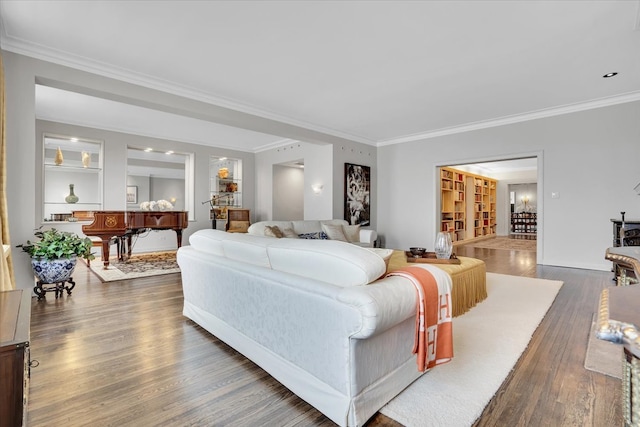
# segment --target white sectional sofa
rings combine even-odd
[[[338,219],[332,219],[330,220],[310,220],[288,221],[262,221],[251,224],[248,230],[249,234],[264,236],[266,226],[275,226],[283,231],[288,229],[293,231],[297,236],[307,234],[324,232],[327,226],[331,227],[336,226],[343,227],[345,231],[348,229],[357,230],[358,239],[346,240],[357,245],[367,247],[373,247],[377,238],[376,230],[360,228],[359,226],[350,226],[346,220]],[[329,235],[329,239],[334,236]],[[349,237],[347,232],[347,238]]]
[[[385,404],[420,376],[412,350],[415,330],[416,291],[408,279],[397,276],[385,277],[385,262],[374,250],[338,241],[276,238],[211,230],[199,230],[189,237],[190,246],[180,247],[177,257],[181,270],[184,295],[184,315],[253,361],[296,394],[341,426],[361,426]],[[446,273],[439,270],[446,277],[438,276],[438,280],[450,280]]]

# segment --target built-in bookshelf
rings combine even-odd
[[[443,168],[441,170],[441,231],[446,231],[450,232],[453,241],[462,240],[465,238],[466,228],[466,208],[465,173],[451,169]]]
[[[441,209],[440,230],[450,232],[453,242],[487,236],[496,235],[496,195],[497,181],[487,177],[476,175],[450,168],[442,167],[440,171]]]

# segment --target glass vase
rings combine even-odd
[[[451,237],[448,232],[438,232],[435,242],[435,254],[438,259],[450,259],[452,252],[453,246]]]

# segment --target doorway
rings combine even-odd
[[[444,166],[472,174],[487,177],[497,181],[496,201],[496,237],[515,237],[536,239],[541,228],[540,221],[542,210],[542,201],[539,192],[542,187],[538,181],[541,179],[541,165],[542,154],[502,159],[487,162],[463,163],[450,163]],[[518,233],[512,233],[512,213],[521,213],[524,209],[527,213],[527,225],[518,228]],[[512,190],[514,194],[512,199],[511,194]],[[440,208],[437,203],[438,213]]]
[[[512,238],[525,239],[536,239],[537,235],[537,183],[529,183],[525,184],[508,184],[510,203],[510,223],[509,236]]]
[[[273,176],[272,211],[272,219],[292,221],[304,219],[304,163],[301,159],[296,161],[279,164],[274,164],[272,172]]]

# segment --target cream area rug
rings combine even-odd
[[[115,257],[110,259],[110,266],[105,271],[101,258],[97,257],[91,261],[90,268],[104,282],[123,280],[180,272],[176,259],[176,251],[168,251],[166,252],[157,252],[142,254],[133,254],[130,259],[124,261],[120,261]]]
[[[537,249],[537,240],[533,239],[511,238],[503,236],[499,236],[499,237],[484,239],[474,243],[474,242],[466,244],[464,245],[466,246],[478,248],[497,249],[530,251],[535,252]]]
[[[481,414],[526,348],[534,332],[553,302],[563,282],[506,275],[487,273],[487,299],[463,315],[453,319],[454,357],[451,362],[436,367],[422,376],[380,410],[380,412],[406,426],[415,427],[421,426],[454,427],[471,426]]]
[[[596,316],[594,313],[593,319],[589,333],[589,338],[584,365],[586,369],[620,379],[622,378],[623,364],[623,353],[624,355],[623,345],[599,339],[595,335],[597,325]]]

